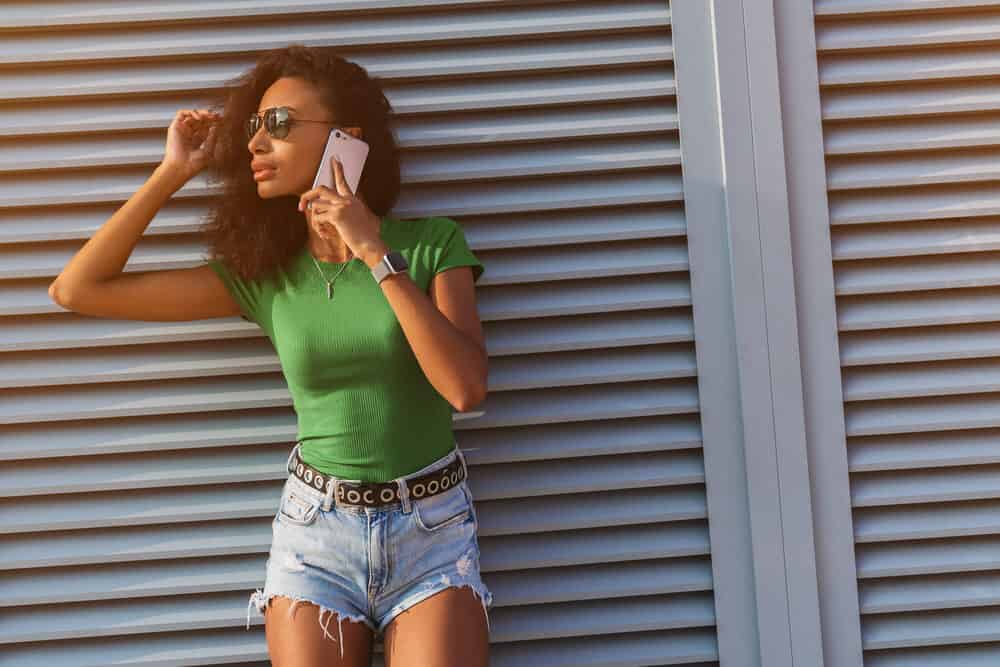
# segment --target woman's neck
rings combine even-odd
[[[307,242],[307,248],[313,256],[321,261],[336,263],[341,263],[353,258],[353,254],[348,245],[338,241],[310,238]]]

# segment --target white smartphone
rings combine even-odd
[[[332,156],[336,156],[342,165],[345,179],[352,193],[356,195],[358,186],[369,150],[367,143],[335,127],[330,133],[314,179],[313,188],[323,185],[335,190],[333,167],[331,163]]]

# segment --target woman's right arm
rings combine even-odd
[[[211,142],[206,142],[205,148],[197,150],[191,145],[196,141],[200,145],[205,135],[198,125],[211,115],[200,111],[179,111],[169,129],[166,157],[134,195],[83,245],[49,287],[49,295],[56,303],[72,311],[93,316],[141,320],[191,320],[240,314],[239,306],[208,264],[192,268],[125,274],[123,269],[135,246],[155,214],[204,164],[207,152],[213,148]]]

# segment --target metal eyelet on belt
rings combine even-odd
[[[340,481],[337,486],[336,497],[337,504],[358,507],[383,508],[401,505],[398,488],[395,482],[375,482],[365,483]],[[466,471],[460,456],[455,458],[447,466],[405,481],[410,499],[417,500],[445,492],[463,481],[466,477]],[[326,492],[328,486],[334,482],[333,478],[322,473],[304,462],[296,452],[295,463],[290,472],[302,482],[319,491]]]

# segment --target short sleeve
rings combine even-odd
[[[217,259],[209,259],[208,264],[220,278],[239,305],[242,311],[241,318],[249,322],[259,323],[259,307],[261,290],[255,283],[245,281],[238,276],[230,272],[223,262]]]
[[[437,259],[432,273],[438,273],[447,269],[462,266],[471,266],[473,273],[473,283],[477,282],[484,271],[484,266],[474,254],[469,247],[462,228],[455,220],[447,217],[435,217],[434,222],[441,227],[440,232]]]

